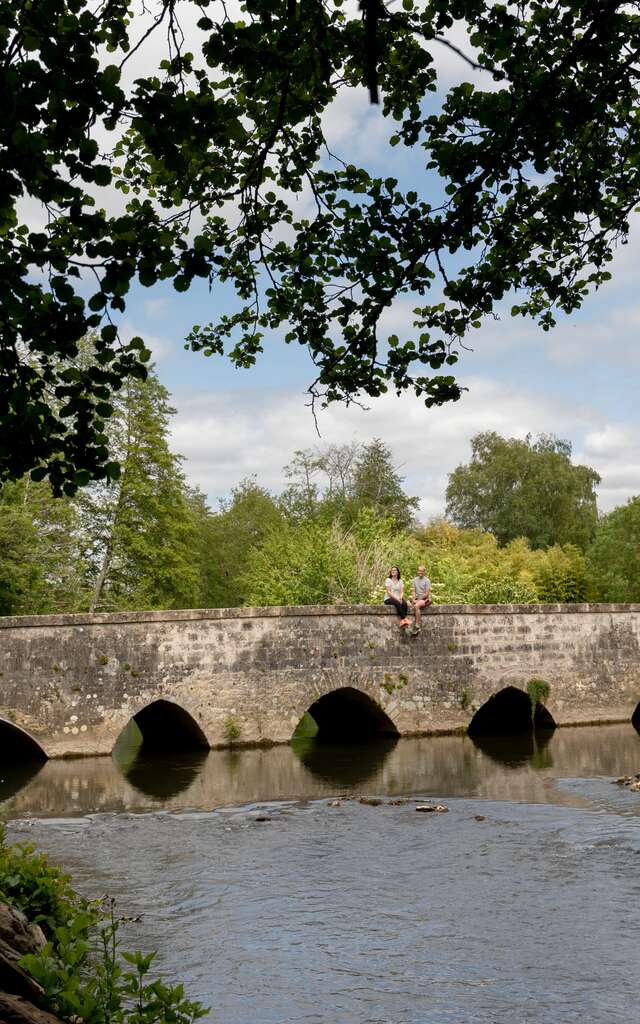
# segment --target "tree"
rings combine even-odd
[[[375,439],[366,445],[356,442],[342,444],[329,444],[320,448],[295,451],[294,460],[285,468],[285,474],[292,482],[279,497],[279,504],[288,519],[295,524],[318,518],[328,526],[336,519],[349,528],[364,509],[370,509],[380,518],[387,518],[395,528],[403,529],[410,524],[419,503],[417,498],[407,496],[402,487],[403,479],[395,468],[390,450],[381,440]]]
[[[247,478],[233,489],[229,498],[222,501],[219,513],[210,517],[206,525],[208,578],[206,593],[206,603],[214,607],[237,607],[246,603],[249,586],[247,579],[247,564],[252,553],[260,550],[267,535],[278,536],[284,525],[283,516],[269,492],[257,484],[255,478]],[[281,570],[286,574],[286,563]]]
[[[292,461],[284,469],[285,475],[291,482],[279,496],[279,504],[288,519],[293,522],[302,522],[319,516],[327,523],[342,513],[353,497],[355,472],[358,458],[362,450],[362,445],[353,441],[345,444],[329,444],[313,449],[297,450]]]
[[[493,432],[475,434],[471,441],[472,459],[469,464],[459,466],[449,476],[446,514],[459,526],[490,531],[502,545],[518,537],[526,537],[535,549],[557,544],[573,543],[584,551],[593,537],[597,521],[595,488],[600,482],[600,476],[591,468],[571,463],[571,443],[549,436],[540,436],[537,441],[504,438]]]
[[[123,380],[144,377],[147,354],[141,338],[122,345],[113,318],[123,313],[130,284],[170,280],[182,292],[198,277],[234,287],[239,305],[210,324],[193,326],[187,344],[210,355],[226,352],[237,366],[253,366],[266,333],[286,325],[286,342],[306,345],[318,371],[309,388],[313,400],[344,401],[412,388],[429,406],[458,398],[461,390],[451,373],[460,339],[510,293],[518,293],[512,313],[534,316],[547,330],[557,309],[573,312],[591,287],[605,282],[614,244],[625,239],[640,193],[637,84],[640,63],[638,4],[540,0],[524,5],[498,4],[485,0],[405,0],[400,10],[372,0],[345,8],[341,0],[247,0],[234,20],[221,0],[192,0],[200,16],[186,48],[178,18],[189,2],[114,0],[0,0],[0,95],[4,98],[0,137],[0,257],[4,270],[0,283],[0,437],[0,480],[30,472],[69,492],[91,479],[114,479],[117,472],[103,425]],[[327,159],[322,118],[339,93],[364,83],[389,123],[401,168],[408,148],[425,155],[425,174],[407,189],[351,163]],[[461,76],[472,66],[482,84],[461,81],[430,102],[438,83],[433,54],[445,46],[459,55]],[[380,317],[396,297],[415,296],[413,323],[401,336],[381,334]],[[99,335],[91,365],[73,368],[78,341],[93,328]],[[160,67],[145,67],[143,45],[153,33],[168,40]],[[454,21],[469,25],[471,57],[446,37]],[[302,218],[295,203],[306,189],[316,207]],[[110,187],[121,191],[123,206],[111,213]],[[128,86],[121,72],[140,57]],[[434,190],[446,198],[434,206]]]
[[[352,503],[355,508],[369,507],[381,517],[389,518],[397,530],[407,528],[412,522],[419,503],[419,498],[407,496],[402,487],[404,478],[399,475],[394,465],[390,450],[379,438],[363,446],[357,459],[353,476],[352,495]]]
[[[284,467],[284,475],[290,482],[279,497],[279,506],[287,518],[294,523],[309,520],[317,515],[321,499],[321,492],[318,477],[323,468],[322,454],[317,449],[295,450],[293,460]]]
[[[640,495],[629,499],[626,504],[617,508],[602,518],[598,524],[594,541],[587,554],[588,565],[595,589],[600,600],[614,602],[640,602]]]
[[[70,612],[78,610],[82,601],[82,568],[78,554],[77,535],[77,513],[69,497],[54,498],[47,484],[33,482],[28,477],[14,483],[8,482],[0,489],[0,614],[28,614]]]
[[[115,411],[109,422],[109,446],[123,468],[115,481],[94,484],[84,489],[77,498],[81,525],[88,584],[91,588],[90,609],[193,607],[201,602],[201,575],[198,555],[199,543],[193,511],[193,497],[188,491],[180,465],[181,458],[170,451],[168,440],[169,420],[174,411],[170,406],[168,393],[151,370],[144,382],[130,381],[118,393]]]
[[[37,544],[37,533],[33,523],[14,499],[15,495],[4,489],[0,493],[0,615],[18,614],[29,611],[29,598],[32,591],[40,587],[42,576],[39,564],[32,556]]]

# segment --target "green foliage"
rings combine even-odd
[[[539,678],[531,678],[527,684],[527,692],[529,696],[531,705],[531,715],[533,721],[537,707],[547,701],[550,693],[551,688],[549,683]]]
[[[110,920],[97,929],[97,950],[92,936],[96,925],[96,915],[82,911],[70,916],[66,924],[56,929],[52,940],[40,952],[23,957],[22,965],[43,988],[48,1009],[64,1020],[82,1021],[86,1024],[189,1024],[207,1015],[207,1010],[198,1003],[185,998],[183,984],[172,986],[158,979],[148,980],[147,976],[155,958],[155,954],[120,952],[117,936],[119,925],[112,912]]]
[[[364,507],[350,529],[335,521],[328,526],[318,522],[287,526],[267,535],[259,550],[249,551],[245,584],[248,602],[255,605],[361,603],[384,600],[384,580],[392,563],[400,565],[407,593],[418,564],[424,563],[432,583],[433,601],[446,604],[494,604],[589,601],[592,591],[583,554],[572,545],[532,551],[525,539],[520,539],[500,549],[494,535],[477,530],[464,530],[440,521],[419,532],[396,532],[389,520],[377,518],[372,509]]]
[[[305,739],[310,739],[317,736],[319,729],[315,720],[307,710],[298,723],[292,735],[292,740]]]
[[[481,433],[472,438],[472,461],[450,473],[447,491],[447,514],[457,525],[489,531],[503,544],[520,537],[526,537],[533,548],[545,548],[551,545],[572,543],[584,551],[593,537],[597,521],[595,487],[600,481],[598,474],[589,467],[571,464],[571,444],[556,438],[542,436],[534,443],[529,436],[524,440],[506,439],[495,433]]]
[[[0,493],[0,614],[5,615],[17,614],[31,610],[32,604],[32,595],[42,587],[42,571],[39,562],[32,556],[37,547],[37,531],[34,523],[23,509],[14,505],[10,491],[11,485],[5,486]]]
[[[146,979],[156,954],[120,952],[117,935],[119,925],[111,903],[106,918],[97,904],[91,904],[77,895],[70,886],[69,876],[49,863],[45,855],[36,853],[32,846],[7,846],[3,831],[0,835],[0,898],[24,912],[30,920],[40,923],[48,940],[43,949],[23,957],[20,964],[44,989],[43,1001],[45,1008],[63,1020],[84,1024],[190,1024],[208,1013],[199,1003],[185,999],[183,985],[170,986],[161,981]]]
[[[230,715],[225,718],[223,725],[223,729],[224,735],[228,742],[232,743],[238,740],[241,735],[241,728],[235,716]]]
[[[331,537],[332,529],[312,521],[296,526],[287,525],[267,533],[261,546],[247,553],[245,574],[242,578],[242,585],[245,591],[247,604],[257,606],[274,604],[287,605],[331,604],[334,598],[332,583],[343,567],[344,561],[339,552],[332,549]]]
[[[181,469],[181,458],[171,452],[168,441],[169,423],[174,410],[170,406],[168,393],[151,369],[145,381],[128,382],[117,395],[108,428],[110,450],[117,456],[121,469],[118,480],[108,484],[98,483],[83,489],[76,499],[79,515],[87,584],[91,589],[91,610],[109,610],[119,608],[149,608],[188,607],[199,603],[201,588],[200,566],[194,556],[199,546],[196,531],[195,509]]]
[[[591,288],[606,281],[614,244],[625,239],[639,196],[636,143],[637,93],[633,65],[638,56],[638,13],[632,4],[601,7],[570,0],[516,6],[480,0],[430,0],[393,6],[251,0],[231,19],[224,4],[162,2],[149,32],[156,44],[137,50],[145,26],[131,16],[129,0],[47,0],[47,4],[0,0],[0,89],[13,100],[4,108],[0,136],[4,158],[0,196],[0,233],[3,393],[0,416],[0,478],[49,475],[56,490],[69,493],[89,480],[118,478],[103,426],[121,383],[145,378],[147,353],[141,338],[122,345],[113,319],[124,312],[130,286],[168,280],[182,293],[199,277],[235,288],[236,307],[191,330],[187,345],[208,355],[227,353],[235,366],[252,367],[267,337],[284,327],[287,343],[306,345],[315,367],[311,395],[333,402],[411,389],[430,406],[459,398],[461,389],[451,374],[461,339],[512,292],[519,294],[512,314],[533,316],[548,330],[558,308],[571,314]],[[323,126],[337,93],[364,84],[381,104],[398,168],[423,163],[405,191],[391,174],[382,179],[346,159],[326,161]],[[452,24],[467,24],[482,81],[440,85],[434,57]],[[400,336],[384,332],[382,316],[397,297],[414,295],[413,323]],[[73,366],[78,343],[88,330],[97,330],[95,351],[86,365]],[[184,49],[179,18],[191,5],[198,18]],[[316,206],[301,218],[298,200],[303,188],[312,188]],[[121,208],[109,213],[112,186],[121,193]],[[158,53],[158,64],[144,64],[149,53]],[[234,199],[238,216],[225,215]]]
[[[299,523],[313,519],[329,525],[336,520],[346,527],[354,525],[363,510],[370,509],[377,519],[387,519],[392,527],[405,530],[413,520],[419,503],[417,498],[408,496],[402,488],[403,480],[393,462],[391,451],[383,441],[375,439],[369,443],[357,444],[327,445],[322,448],[296,451],[293,460],[284,470],[291,483],[280,497],[280,506],[290,523]]]
[[[312,452],[298,451],[287,472],[291,482],[284,495],[274,497],[253,479],[242,481],[212,514],[200,492],[186,485],[179,461],[168,446],[169,396],[152,371],[145,382],[123,387],[108,427],[123,467],[119,479],[110,485],[92,483],[76,496],[54,499],[45,484],[27,480],[6,484],[0,493],[0,612],[74,611],[85,608],[100,609],[354,603],[378,602],[384,599],[384,581],[392,564],[400,565],[407,593],[418,564],[426,564],[435,602],[492,604],[589,601],[596,594],[595,573],[588,571],[583,553],[572,543],[533,550],[525,537],[500,546],[494,533],[436,521],[424,529],[407,528],[416,501],[405,494],[387,448],[383,444],[331,446]]]
[[[0,614],[6,614],[199,606],[205,603],[210,555],[205,542],[211,517],[200,492],[187,486],[181,467],[181,458],[170,450],[168,439],[172,410],[167,392],[151,367],[145,381],[128,381],[112,400],[112,413],[105,428],[111,452],[119,459],[120,471],[116,480],[90,483],[73,496],[53,497],[49,485],[25,477],[16,482],[6,482],[0,490]],[[95,350],[94,336],[81,341],[76,362],[80,367],[90,361]]]
[[[537,560],[537,565],[533,571],[540,603],[581,603],[591,601],[594,591],[594,586],[588,570],[584,554],[574,545],[568,544],[561,548],[558,544],[543,552]]]
[[[244,583],[249,552],[260,548],[266,536],[271,533],[277,535],[283,524],[283,516],[269,492],[258,485],[254,479],[246,479],[233,489],[229,498],[222,502],[218,514],[209,514],[203,519],[199,532],[203,544],[202,560],[205,576],[203,600],[207,606],[220,607],[237,607],[248,603],[246,587]]]
[[[8,845],[5,839],[4,828],[0,826],[0,899],[22,910],[31,921],[40,924],[46,935],[51,935],[56,928],[64,924],[82,905],[70,885],[70,877],[59,868],[49,863],[46,854],[36,853],[32,845]]]
[[[72,610],[80,604],[83,585],[82,568],[77,545],[78,514],[72,500],[67,497],[54,498],[47,484],[33,482],[28,477],[16,482],[7,482],[0,490],[0,614],[49,613]]]
[[[588,567],[598,599],[603,601],[622,602],[640,602],[640,497],[634,496],[626,504],[615,509],[600,520],[593,543],[587,554]]]
[[[490,570],[477,577],[470,589],[468,596],[468,602],[474,604],[527,604],[536,603],[537,595],[535,587],[525,580],[515,580],[505,576],[496,576]]]

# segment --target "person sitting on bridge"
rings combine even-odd
[[[422,610],[427,608],[431,603],[431,581],[426,575],[425,565],[418,565],[417,575],[412,582],[412,601],[415,617],[415,622],[412,631],[412,635],[417,635],[421,627],[421,618]]]
[[[407,602],[404,598],[404,585],[402,581],[400,571],[397,566],[392,566],[385,582],[386,597],[384,599],[385,604],[394,606],[401,621],[399,625],[401,629],[409,625],[409,618],[407,618],[408,607]]]

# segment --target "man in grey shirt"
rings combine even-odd
[[[431,603],[431,580],[425,575],[425,565],[419,565],[417,570],[418,574],[412,581],[412,599],[415,615],[415,623],[411,634],[416,635],[420,630],[422,609],[428,607]]]

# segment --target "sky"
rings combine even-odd
[[[367,409],[334,405],[318,414],[319,437],[305,392],[315,373],[304,348],[286,345],[277,337],[266,337],[264,354],[251,370],[235,370],[227,360],[184,351],[184,340],[193,324],[214,320],[218,311],[229,309],[229,295],[212,292],[202,283],[181,295],[166,283],[147,290],[137,286],[129,296],[122,335],[141,334],[152,351],[159,377],[171,393],[176,412],[172,428],[172,447],[183,455],[186,476],[206,493],[212,506],[244,477],[256,476],[259,483],[276,492],[285,485],[283,468],[296,450],[330,443],[381,438],[387,443],[404,478],[407,492],[419,498],[421,519],[443,514],[448,473],[469,459],[471,436],[491,429],[511,438],[550,432],[571,441],[576,462],[589,464],[600,473],[599,506],[605,512],[640,492],[640,441],[638,434],[640,296],[637,281],[640,233],[636,230],[616,255],[609,284],[587,298],[580,313],[560,319],[556,329],[546,334],[531,321],[511,318],[508,303],[499,320],[489,320],[464,343],[468,346],[453,372],[467,389],[460,401],[430,410],[411,395],[367,400]],[[424,184],[424,173],[414,156],[385,144],[393,129],[370,103],[364,88],[346,92],[326,114],[325,125],[331,148],[347,160],[408,183],[415,177]],[[435,55],[442,85],[474,77],[456,55],[442,46]],[[407,297],[386,311],[384,327],[402,336],[411,326],[412,300]],[[456,42],[465,43],[463,29],[457,26],[452,34]],[[143,55],[146,66],[156,57],[152,47]]]

